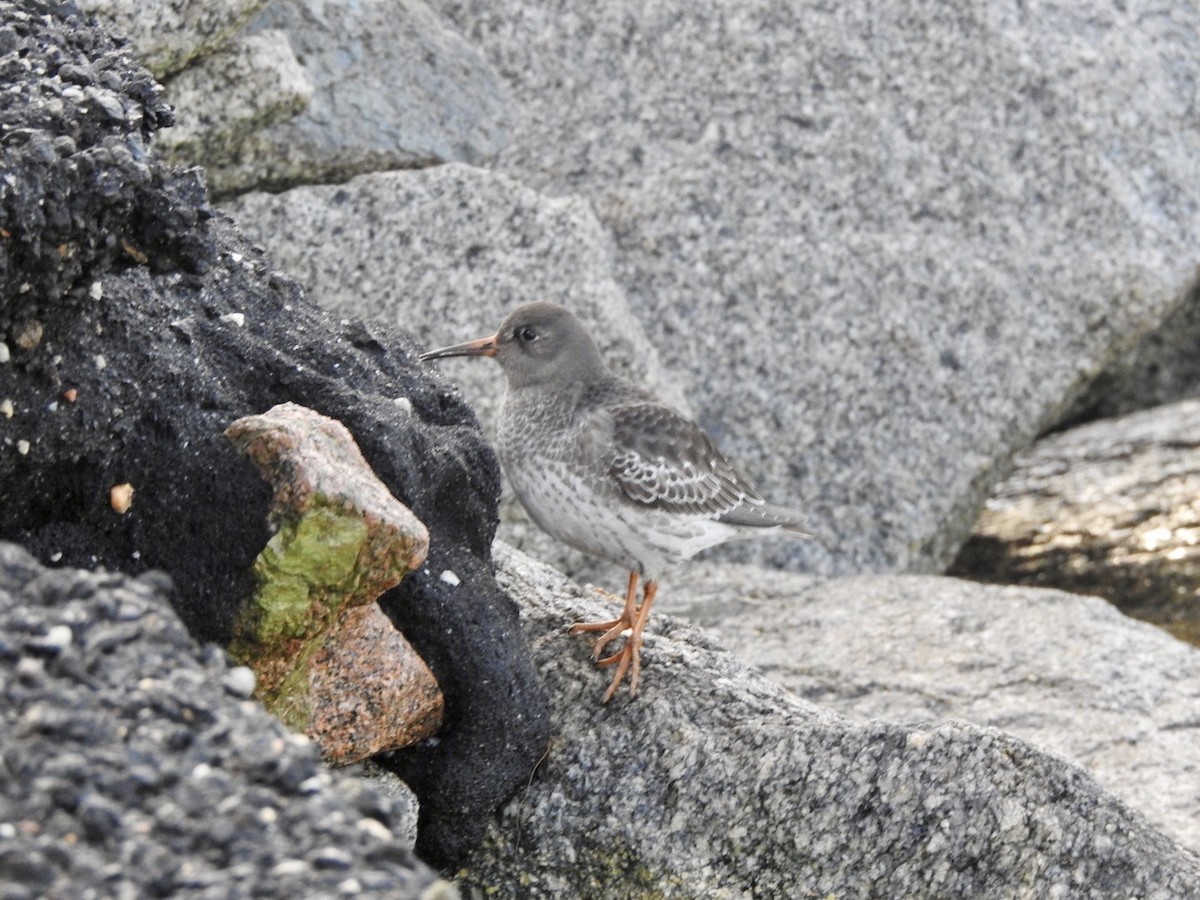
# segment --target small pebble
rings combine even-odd
[[[126,513],[131,507],[134,494],[134,488],[130,483],[117,484],[110,489],[110,504],[113,510],[121,514]]]
[[[16,669],[16,674],[19,680],[29,683],[39,681],[44,677],[45,671],[45,666],[41,660],[30,656],[24,656],[17,662]]]
[[[11,358],[9,349],[6,343],[0,341],[0,364],[7,363]]]
[[[236,697],[246,699],[253,695],[256,685],[256,677],[254,672],[246,666],[237,666],[228,670],[222,681],[223,686],[227,692]]]
[[[353,863],[353,857],[347,852],[336,847],[326,846],[315,851],[310,858],[313,866],[318,869],[349,869]]]
[[[245,320],[245,314],[236,312],[225,314],[220,317],[221,321],[230,323],[240,327],[244,326]]]
[[[307,873],[310,869],[309,865],[305,860],[291,859],[281,861],[272,868],[272,874],[276,877],[298,876]]]
[[[440,580],[445,583],[449,584],[453,586],[458,586],[461,582],[458,576],[451,570],[444,570],[440,576]]]
[[[60,652],[70,647],[73,642],[73,634],[71,628],[66,625],[55,625],[48,630],[44,638],[44,646],[51,648]]]
[[[100,281],[96,281],[91,284],[89,294],[92,299],[97,301],[103,298],[103,289]]]
[[[0,402],[0,415],[10,419],[14,416],[15,410],[12,402],[10,399],[6,399]]]
[[[23,456],[28,454],[30,449],[30,443],[28,440],[23,439],[16,441],[16,448],[18,453]]]
[[[375,818],[367,816],[360,819],[356,822],[356,827],[377,839],[383,841],[393,840],[394,836],[390,830],[381,822]]]

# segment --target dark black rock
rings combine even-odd
[[[0,333],[12,356],[0,368],[0,400],[12,400],[14,416],[0,419],[0,537],[22,544],[47,563],[139,573],[161,569],[175,580],[174,606],[194,637],[224,642],[253,585],[250,565],[267,540],[268,486],[221,435],[234,419],[292,400],[345,423],[382,481],[430,527],[432,549],[427,567],[385,598],[383,606],[429,663],[446,694],[446,728],[438,740],[389,760],[421,796],[420,850],[446,864],[477,842],[493,809],[528,778],[548,740],[548,709],[512,604],[493,581],[489,556],[499,490],[498,466],[462,399],[417,362],[414,340],[392,328],[338,320],[313,304],[224,218],[209,210],[199,173],[168,172],[147,149],[149,134],[170,118],[152,81],[109,36],[58,4],[0,2],[0,45],[16,48],[0,57],[4,167],[15,175],[0,181]],[[135,627],[91,636],[99,656],[148,640]],[[90,581],[49,579],[35,592],[40,602],[65,600],[57,591],[95,589]],[[80,88],[101,71],[123,87],[101,103]],[[125,482],[134,485],[132,506],[122,514],[110,505],[110,489]],[[178,723],[182,701],[163,697],[157,714]],[[186,753],[188,729],[163,738],[171,752]],[[113,120],[113,96],[127,110],[124,121]],[[448,568],[462,580],[455,588],[439,579]]]
[[[22,653],[0,659],[0,873],[3,897],[173,896],[201,884],[211,897],[337,896],[349,876],[374,887],[361,894],[392,898],[420,897],[436,880],[436,875],[365,818],[389,826],[404,815],[392,800],[358,780],[322,769],[315,744],[297,738],[257,705],[232,699],[220,685],[226,666],[222,653],[206,651],[189,637],[154,579],[134,579],[70,569],[43,570],[22,548],[0,542],[0,631],[25,648],[66,627],[72,636],[49,661],[42,654]],[[108,644],[93,637],[137,621],[146,638]],[[69,659],[94,676],[89,683],[58,676],[56,662]],[[274,867],[310,857],[312,861],[283,879]]]

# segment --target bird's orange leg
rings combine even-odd
[[[630,672],[630,696],[636,697],[640,673],[640,651],[642,643],[642,634],[650,613],[650,609],[657,592],[657,585],[656,581],[646,580],[641,606],[637,609],[631,632],[620,651],[598,662],[600,666],[616,664],[617,668],[609,687],[602,699],[603,704],[609,702],[617,690],[627,671]]]
[[[624,609],[620,617],[611,621],[592,623],[578,623],[571,626],[570,633],[575,634],[588,632],[603,631],[604,633],[593,645],[593,659],[598,659],[605,646],[620,635],[627,629],[634,626],[638,610],[635,603],[639,578],[638,572],[630,571]]]

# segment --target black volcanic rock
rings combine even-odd
[[[438,740],[392,762],[411,779],[423,802],[419,849],[445,863],[477,841],[485,818],[529,773],[545,748],[548,732],[547,702],[531,664],[515,608],[491,578],[490,552],[499,490],[498,466],[462,399],[417,362],[414,340],[392,328],[335,319],[312,302],[207,204],[200,173],[168,171],[146,148],[150,132],[170,119],[151,79],[110,36],[59,3],[0,3],[0,71],[3,75],[3,174],[0,179],[0,336],[11,358],[0,365],[0,402],[11,401],[12,418],[0,417],[0,537],[22,544],[44,562],[138,574],[152,568],[167,571],[176,585],[175,607],[194,637],[228,641],[234,616],[252,589],[250,565],[266,541],[269,488],[221,435],[230,422],[290,400],[345,423],[379,477],[430,529],[432,546],[426,567],[384,598],[385,609],[431,666],[446,695],[446,730]],[[132,506],[122,514],[109,503],[112,486],[133,485]],[[453,570],[461,584],[441,578]]]

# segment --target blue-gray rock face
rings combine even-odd
[[[298,115],[251,133],[242,128],[237,143],[218,149],[210,142],[193,162],[207,166],[214,194],[223,195],[258,187],[272,190],[303,183],[339,182],[361,172],[460,161],[476,162],[493,154],[507,141],[508,98],[502,82],[480,53],[421,0],[370,0],[334,7],[312,0],[275,0],[251,23],[246,34],[266,33],[288,43],[312,89],[310,105]],[[187,96],[197,112],[211,106],[198,91]],[[222,111],[213,110],[217,118],[237,115],[237,110]]]

